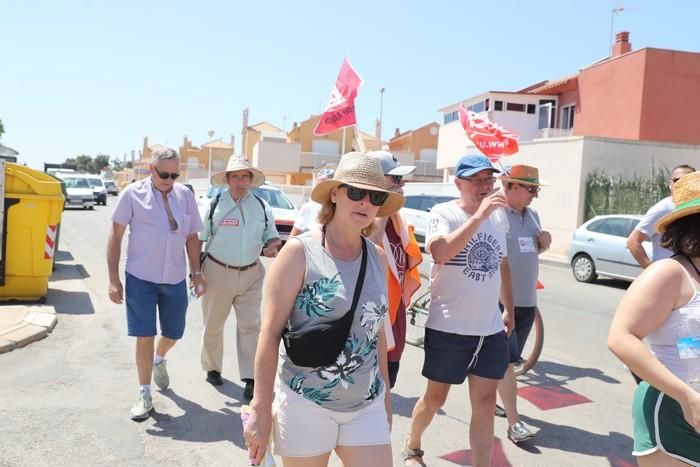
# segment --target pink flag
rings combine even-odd
[[[480,116],[471,111],[467,111],[461,103],[458,109],[461,123],[468,137],[482,153],[488,157],[492,162],[498,162],[501,157],[515,154],[518,150],[518,137],[515,133],[492,122],[484,116]]]
[[[363,80],[354,69],[346,57],[342,64],[333,90],[332,90],[329,102],[314,131],[314,135],[321,136],[342,128],[356,124],[356,117],[354,103],[357,93],[358,88],[363,84]]]

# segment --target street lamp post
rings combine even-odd
[[[382,136],[383,116],[383,95],[385,91],[385,90],[384,86],[379,90],[380,96],[380,105],[379,126],[379,143],[381,147]]]
[[[215,134],[214,130],[208,130],[208,135],[210,139],[208,151],[208,179],[211,180],[212,164],[212,153],[211,140]]]

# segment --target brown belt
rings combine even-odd
[[[217,264],[221,266],[226,268],[240,271],[244,271],[249,269],[257,265],[259,261],[256,261],[248,265],[240,266],[235,266],[227,264],[217,259],[210,254],[207,254],[207,257]]]

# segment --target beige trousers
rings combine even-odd
[[[224,343],[224,326],[232,307],[235,309],[237,329],[236,338],[239,374],[241,379],[252,379],[255,355],[260,329],[260,308],[262,296],[262,286],[266,268],[259,262],[256,266],[244,271],[229,269],[207,259],[202,268],[203,276],[207,283],[207,290],[202,300],[203,320],[204,328],[202,340],[201,361],[203,370],[222,372]]]

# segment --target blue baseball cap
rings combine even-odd
[[[467,177],[484,170],[491,170],[492,172],[499,173],[500,171],[493,166],[491,162],[486,156],[478,154],[466,155],[460,158],[455,169],[455,176],[460,177]]]

